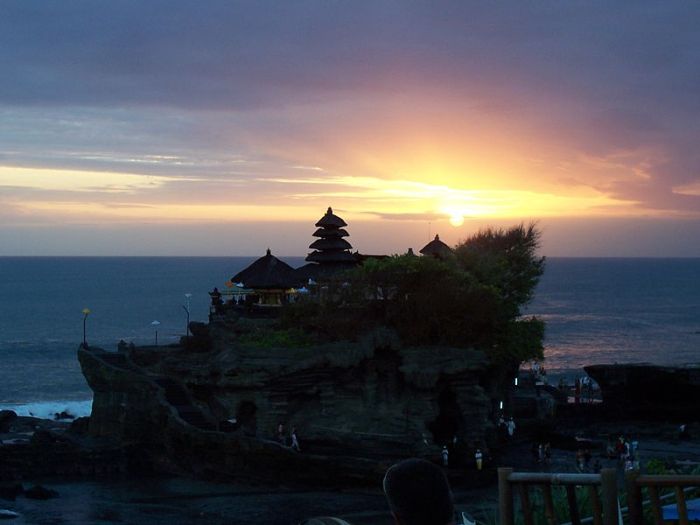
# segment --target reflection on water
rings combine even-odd
[[[651,362],[658,364],[677,364],[700,361],[700,259],[550,259],[533,301],[526,313],[539,316],[546,321],[545,355],[549,369],[575,369],[588,364],[598,363]]]

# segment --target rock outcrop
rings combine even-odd
[[[81,346],[78,353],[82,370],[95,395],[88,429],[91,436],[136,444],[158,468],[176,472],[184,471],[210,476],[244,476],[292,481],[313,481],[332,479],[339,484],[370,481],[375,482],[388,462],[405,456],[436,456],[443,443],[452,447],[454,459],[471,457],[472,449],[490,444],[494,433],[494,409],[499,394],[490,394],[490,370],[484,353],[461,348],[403,346],[389,330],[370,333],[356,342],[294,347],[264,347],[244,343],[230,323],[211,323],[205,333],[199,325],[197,337],[206,341],[206,346],[191,341],[172,347],[130,347],[116,353]],[[303,451],[297,452],[288,447],[290,429],[295,428]]]
[[[683,422],[696,421],[700,420],[700,406],[697,402],[700,391],[700,364],[691,364],[680,366],[663,366],[646,363],[631,363],[629,364],[605,364],[585,366],[584,370],[600,386],[606,411],[618,417],[634,417],[642,419],[673,419]]]

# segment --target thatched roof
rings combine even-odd
[[[298,279],[293,268],[284,262],[272,255],[269,248],[264,256],[258,259],[246,268],[231,278],[231,282],[242,282],[246,288],[261,289],[279,289],[295,287],[299,284]]]
[[[315,237],[326,238],[330,238],[345,237],[349,236],[348,232],[344,229],[340,228],[335,229],[319,228],[311,235]]]
[[[344,239],[340,238],[321,238],[314,241],[308,248],[324,251],[337,250],[348,250],[352,249],[352,245]]]
[[[420,250],[420,253],[426,256],[432,256],[441,259],[449,257],[453,254],[453,250],[446,244],[439,239],[439,235],[436,235],[435,238]]]
[[[341,228],[347,226],[346,222],[341,218],[333,214],[332,208],[328,207],[326,214],[315,224],[316,227],[335,228]]]

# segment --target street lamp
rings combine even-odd
[[[150,324],[154,327],[155,331],[155,346],[158,346],[158,327],[160,324],[160,322],[156,320],[155,320]]]
[[[186,312],[187,319],[186,320],[186,336],[189,336],[190,330],[189,332],[190,316],[190,299],[192,295],[191,293],[185,293],[186,303],[187,304],[183,306],[183,308]]]
[[[83,347],[87,348],[86,333],[86,321],[88,317],[88,316],[91,312],[88,308],[84,308],[82,311],[83,315],[84,313],[83,326]]]

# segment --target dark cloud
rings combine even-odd
[[[437,3],[358,1],[253,2],[160,0],[76,1],[5,0],[0,5],[0,106],[16,118],[0,122],[1,158],[13,165],[34,165],[190,176],[251,178],[272,170],[265,162],[281,155],[283,135],[330,135],[343,126],[353,111],[377,118],[389,101],[406,96],[405,112],[416,111],[415,100],[438,105],[444,99],[447,111],[481,114],[520,123],[566,144],[572,157],[579,155],[605,158],[622,151],[655,153],[644,159],[647,182],[613,178],[590,183],[623,199],[638,200],[645,207],[700,212],[700,197],[674,194],[670,188],[699,180],[700,172],[697,145],[700,138],[700,31],[696,31],[700,9],[696,1],[658,2],[527,3],[516,0],[496,4],[458,1]],[[144,162],[144,155],[171,154],[193,159],[192,165]],[[230,166],[227,162],[232,156],[264,165]],[[367,142],[378,142],[374,125],[367,121]],[[300,113],[283,112],[303,105]],[[36,116],[49,110],[50,117]]]
[[[698,10],[696,2],[677,3],[639,2],[632,4],[502,3],[497,6],[465,2],[399,4],[391,2],[288,2],[82,1],[48,2],[12,0],[3,2],[0,20],[0,56],[5,76],[0,85],[0,100],[6,103],[99,105],[150,104],[184,107],[245,108],[280,105],[364,90],[400,91],[417,83],[451,83],[455,90],[498,79],[509,83],[512,91],[542,87],[591,92],[596,95],[633,97],[697,107],[699,76],[700,39],[694,21]]]

